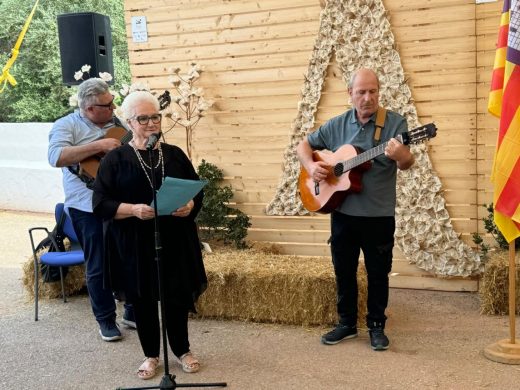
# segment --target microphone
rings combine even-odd
[[[146,145],[146,149],[149,150],[153,149],[159,140],[162,133],[160,131],[159,133],[155,133],[150,135],[150,137],[149,137]]]

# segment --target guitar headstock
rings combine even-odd
[[[166,90],[165,89],[164,93],[158,96],[158,100],[160,105],[160,109],[161,111],[168,107],[169,106],[171,102],[171,99],[170,92]]]
[[[414,144],[419,143],[430,139],[435,137],[437,133],[437,128],[434,123],[430,123],[425,125],[421,126],[409,131],[408,134],[403,134],[404,141],[406,141],[402,143],[409,144],[407,143]]]

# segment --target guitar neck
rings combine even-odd
[[[129,143],[132,139],[133,137],[133,133],[130,131],[129,131],[122,137],[121,137],[120,141],[122,145]]]
[[[385,141],[377,146],[364,152],[363,152],[348,160],[342,161],[340,163],[343,169],[341,173],[346,172],[344,171],[349,171],[367,162],[384,153],[386,147],[389,141]]]
[[[359,154],[348,160],[338,162],[333,169],[335,176],[339,177],[341,175],[345,172],[349,171],[384,153],[386,147],[389,141],[386,141],[373,148]],[[407,145],[409,144],[413,144],[427,140],[436,136],[437,127],[432,123],[411,130],[407,133],[403,133],[396,136],[396,139],[403,144]]]

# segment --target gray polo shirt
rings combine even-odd
[[[396,195],[396,179],[397,163],[382,154],[374,158],[372,167],[364,173],[361,180],[362,184],[361,193],[350,193],[336,211],[353,216],[378,217],[395,215]],[[368,150],[374,147],[374,138],[376,113],[366,124],[362,125],[358,122],[355,113],[355,109],[352,109],[328,121],[314,132],[308,135],[308,142],[314,150],[328,149],[333,152],[345,144],[350,144],[363,150]],[[405,118],[395,112],[387,111],[384,128],[382,129],[380,143],[384,142],[397,135],[406,132],[408,128]]]
[[[49,134],[48,160],[50,165],[55,167],[64,147],[83,145],[104,137],[109,128],[114,127],[114,123],[109,123],[102,128],[100,128],[84,116],[81,116],[79,110],[78,110],[64,117],[57,120],[54,124]],[[88,189],[84,183],[75,174],[71,173],[67,167],[62,167],[63,179],[63,185],[65,196],[64,204],[67,209],[71,207],[86,212],[92,212],[92,190]]]

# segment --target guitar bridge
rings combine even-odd
[[[314,189],[315,194],[316,196],[320,194],[319,183],[320,182],[315,182]]]

